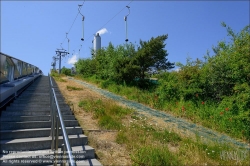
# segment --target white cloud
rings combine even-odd
[[[179,72],[181,69],[182,68],[177,68],[173,69],[173,71]]]
[[[74,55],[70,58],[69,58],[67,63],[71,65],[74,65],[78,60],[78,59],[77,55]]]
[[[96,32],[96,34],[99,33],[99,35],[102,35],[109,32],[108,31],[106,28],[102,28],[102,29]]]

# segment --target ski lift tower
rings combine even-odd
[[[67,55],[69,53],[62,49],[58,49],[57,48],[56,53],[59,58],[59,75],[61,72],[61,57],[63,57]]]

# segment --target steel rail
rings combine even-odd
[[[50,78],[51,89],[53,97],[56,106],[58,118],[54,117],[56,116],[55,112],[51,114],[53,117],[51,118],[52,122],[52,136],[53,138],[54,136],[55,124],[54,120],[57,119],[57,123],[58,123],[58,119],[60,122],[61,128],[63,135],[64,145],[66,146],[67,156],[68,154],[69,164],[72,166],[76,166],[75,161],[72,154],[72,149],[70,145],[68,136],[66,130],[64,122],[58,102],[55,92],[55,90],[53,86],[53,83],[51,77]],[[58,147],[58,130],[59,126],[57,124],[56,130],[57,130],[57,134],[55,142],[56,142],[56,151]],[[53,139],[52,137],[52,146],[53,144],[54,145]],[[53,148],[55,146],[53,146],[51,147]],[[50,103],[53,104],[55,104],[54,103]],[[64,147],[61,148],[64,149]],[[51,111],[53,112],[53,110]]]

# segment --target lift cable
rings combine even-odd
[[[103,28],[112,20],[118,15],[126,8],[127,8],[127,6],[131,4],[133,1],[133,0],[130,1],[130,2],[117,13],[103,25],[97,30],[97,31]],[[85,1],[84,1],[82,5],[77,5],[79,6],[77,15],[72,25],[71,26],[70,30],[68,31],[70,31],[78,15],[80,14],[84,17],[80,12],[81,9]],[[82,48],[82,43],[81,45],[80,43],[80,48],[79,47],[79,46],[78,46],[77,45],[74,50],[77,50],[77,48],[78,47],[79,49],[78,48],[79,52],[79,55]],[[92,36],[91,34],[85,41],[88,41]],[[65,42],[66,37],[64,40]],[[84,21],[83,19],[82,21]],[[80,55],[79,56],[80,58]]]
[[[102,27],[97,30],[99,30],[103,28],[112,20],[118,15],[126,8],[128,8],[126,7],[134,1],[132,0],[130,2],[117,13],[110,19],[102,26],[100,26]],[[91,35],[85,40],[87,41],[93,36]],[[82,45],[80,45],[81,48],[79,50],[82,48]],[[77,48],[77,47],[76,46],[76,48]]]
[[[97,30],[99,30],[103,28],[105,27],[103,26],[105,26],[119,14],[126,8],[128,8],[126,7],[134,1],[132,0],[127,4],[128,5],[124,7],[116,14],[110,19],[102,26],[100,26],[102,27]],[[92,36],[92,35],[87,39],[88,41]]]
[[[79,10],[74,20],[69,29],[67,33],[69,34],[77,18],[79,14]],[[66,37],[65,37],[62,42],[63,44],[66,39]],[[84,1],[81,6],[85,3],[85,0]],[[82,8],[78,9],[81,10],[81,9]]]

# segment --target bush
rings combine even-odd
[[[114,82],[110,80],[106,80],[102,82],[101,83],[101,88],[105,89],[109,87],[109,85],[115,84],[114,83]]]
[[[67,76],[71,76],[71,69],[69,69],[65,67],[64,66],[61,70],[61,73]]]

